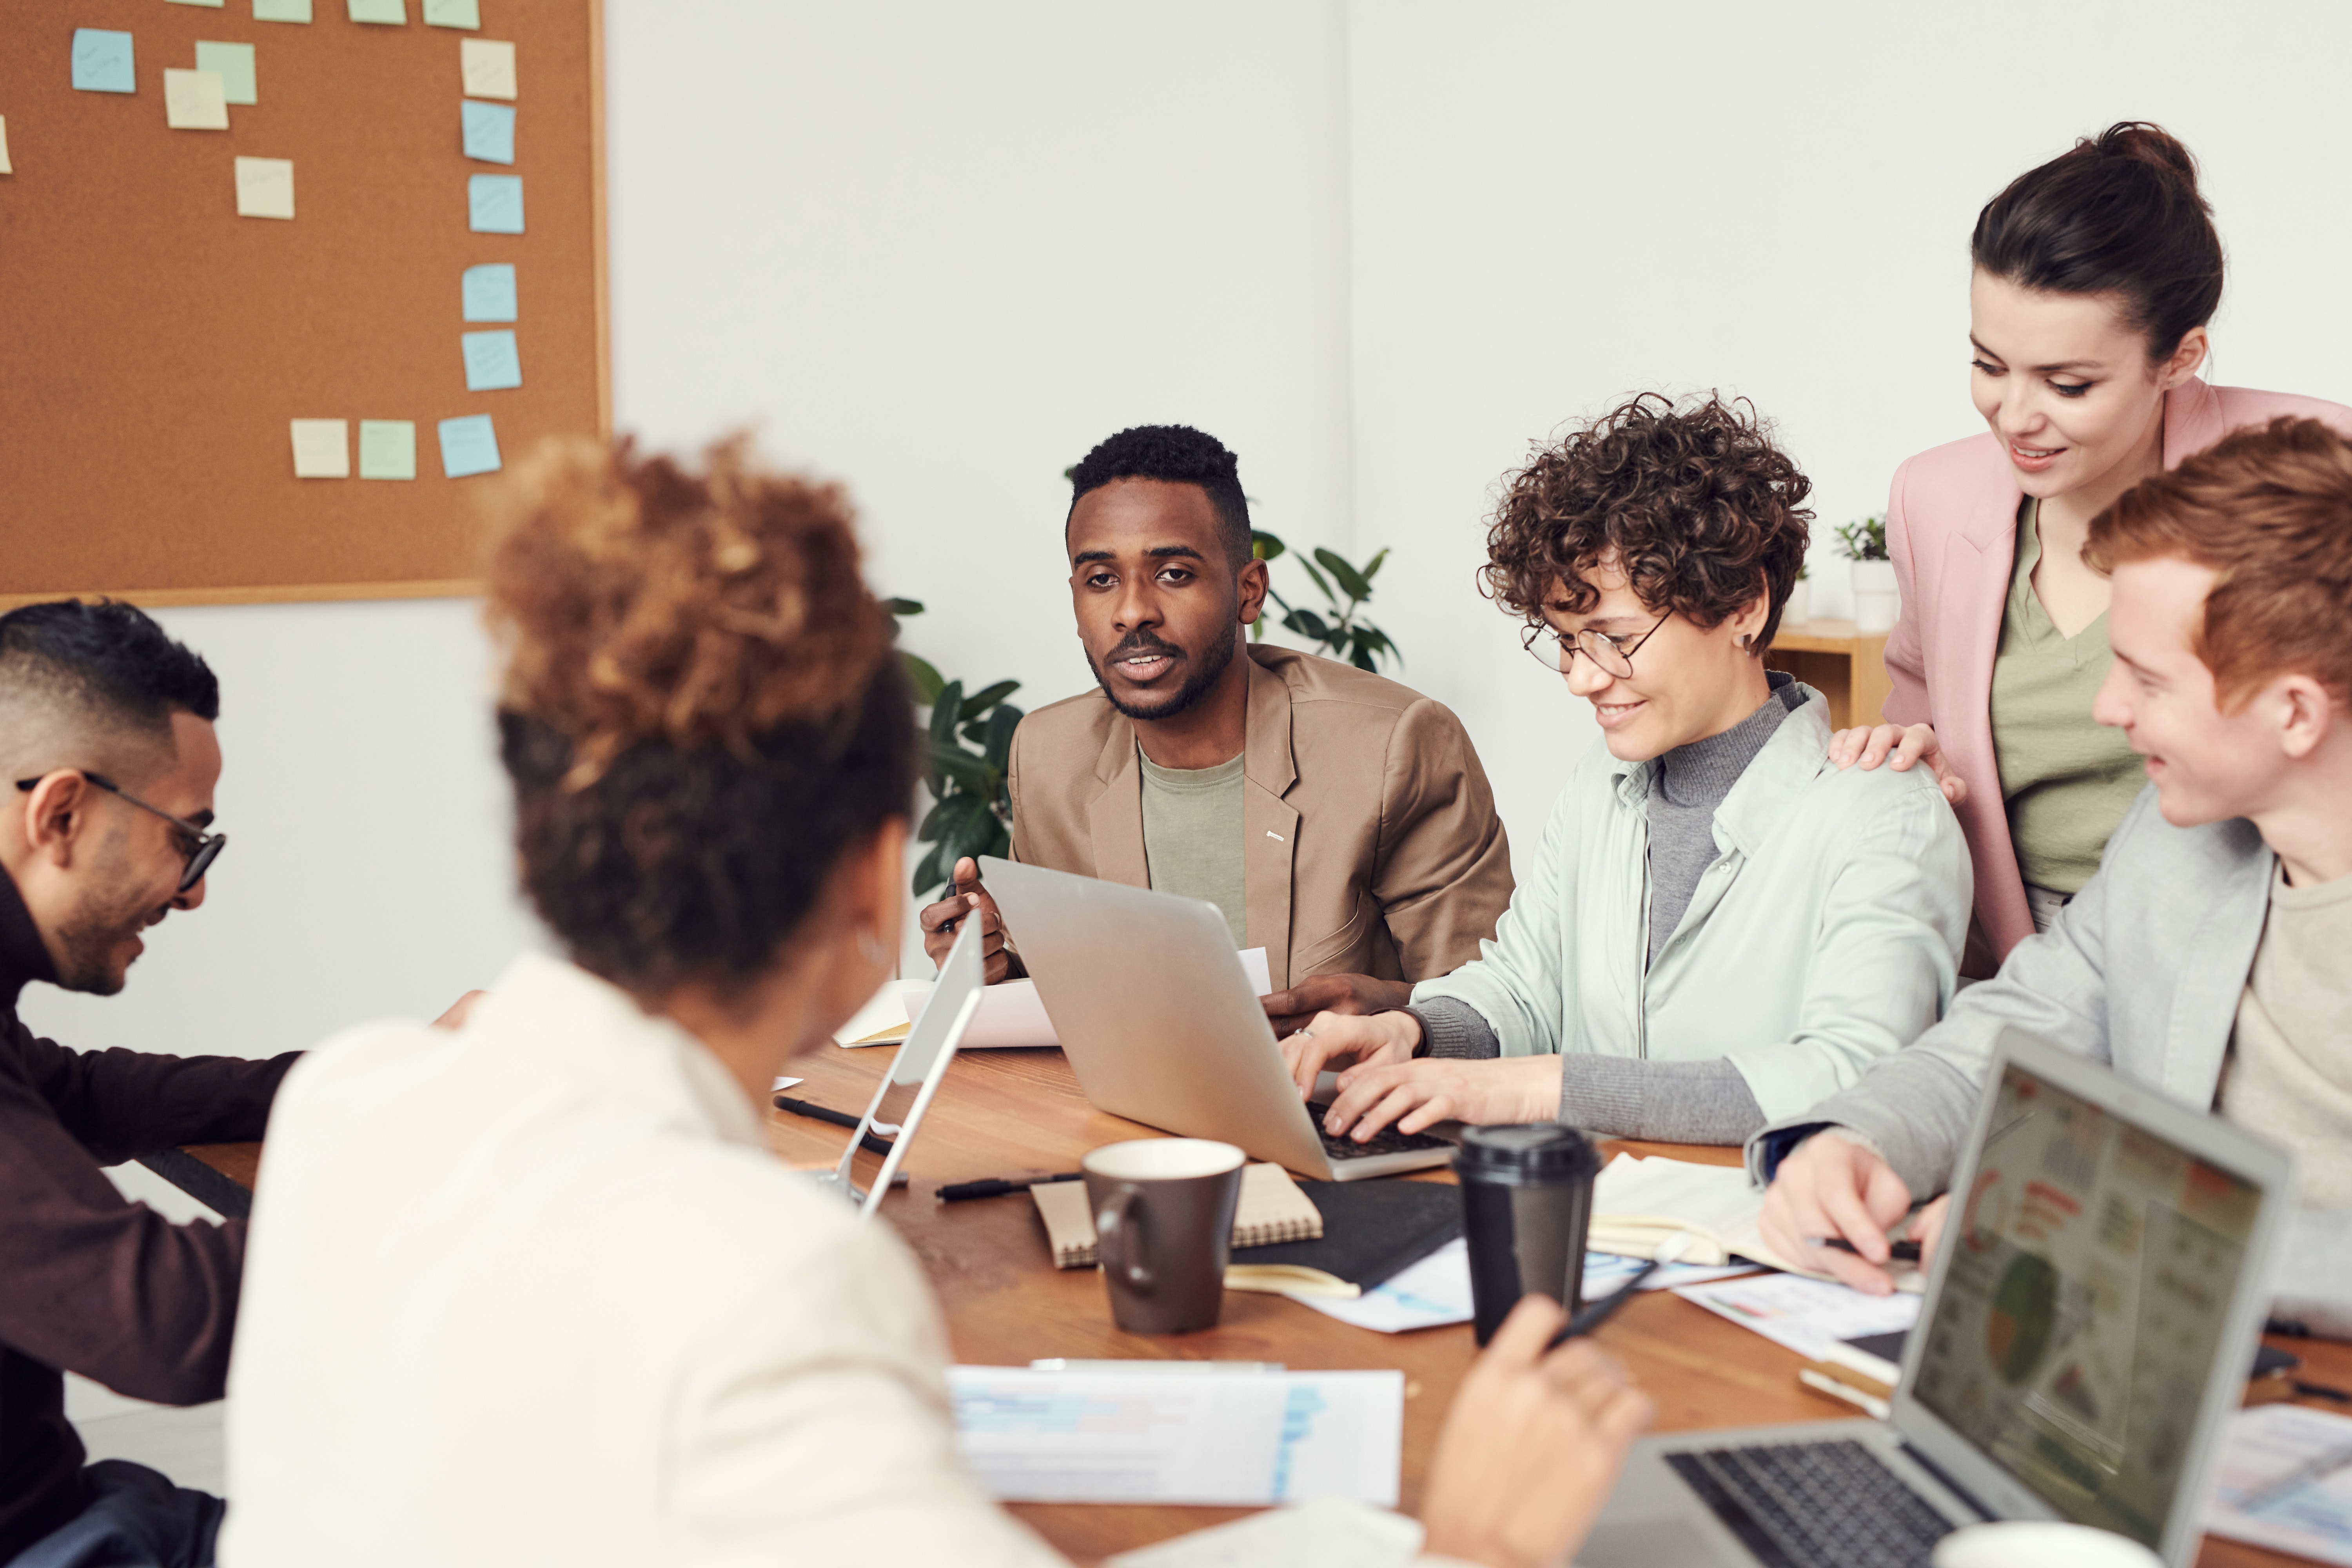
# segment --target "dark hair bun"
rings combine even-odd
[[[591,777],[632,746],[656,739],[683,749],[719,745],[748,760],[780,728],[825,728],[856,706],[890,648],[887,615],[864,585],[847,500],[837,487],[758,471],[748,461],[748,440],[739,436],[711,447],[698,475],[666,456],[639,458],[627,440],[613,447],[582,438],[550,440],[520,470],[488,574],[488,616],[507,657],[501,706],[568,737],[582,777]]]
[[[2032,290],[2069,294],[2113,294],[2121,301],[2127,324],[2146,337],[2151,360],[2169,356],[2189,331],[2210,321],[2221,298],[2225,268],[2222,246],[2199,184],[2196,160],[2179,140],[2151,122],[2118,122],[2018,178],[1981,210],[1971,239],[1971,256],[1979,269]]]

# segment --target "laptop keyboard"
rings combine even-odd
[[[1934,1542],[1956,1528],[1860,1443],[1850,1440],[1700,1450],[1664,1456],[1675,1469],[1767,1568],[1927,1568]]]
[[[1328,1157],[1336,1161],[1426,1150],[1453,1150],[1450,1141],[1429,1134],[1404,1134],[1397,1131],[1393,1124],[1382,1128],[1370,1139],[1360,1143],[1349,1135],[1334,1135],[1324,1130],[1324,1120],[1330,1109],[1329,1103],[1308,1104],[1308,1111]]]

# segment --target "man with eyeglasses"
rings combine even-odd
[[[1933,1024],[1952,995],[1970,905],[1969,859],[1956,818],[1924,773],[1906,790],[1858,790],[1828,759],[1827,700],[1764,662],[1807,542],[1809,482],[1749,408],[1711,398],[1679,407],[1649,394],[1541,451],[1511,479],[1489,535],[1488,591],[1527,623],[1530,647],[1591,709],[1602,738],[1569,777],[1495,939],[1474,963],[1414,986],[1409,1006],[1368,1016],[1320,1016],[1283,1047],[1302,1087],[1320,1069],[1346,1066],[1325,1127],[1363,1140],[1391,1122],[1410,1133],[1448,1118],[1481,1124],[1552,1120],[1617,1137],[1730,1144],[1845,1086]]]
[[[205,900],[205,877],[227,840],[209,828],[219,769],[217,680],[203,660],[129,605],[62,603],[29,605],[0,616],[0,1563],[15,1568],[209,1563],[223,1503],[123,1460],[90,1465],[63,1408],[62,1369],[137,1398],[185,1405],[222,1397],[245,1244],[243,1223],[175,1225],[121,1196],[100,1167],[183,1142],[257,1139],[293,1053],[265,1061],[71,1049],[36,1037],[17,1018],[17,997],[28,981],[104,996],[120,991],[151,927]]]

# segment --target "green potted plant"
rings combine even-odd
[[[1306,554],[1290,554],[1327,601],[1323,611],[1295,605],[1269,585],[1269,595],[1283,613],[1282,628],[1308,640],[1321,655],[1375,673],[1389,658],[1402,663],[1402,656],[1390,637],[1360,613],[1373,593],[1371,584],[1390,552],[1381,549],[1360,569],[1328,549],[1316,548],[1311,561]],[[1270,563],[1290,552],[1284,541],[1268,531],[1253,531],[1253,552],[1257,560]],[[1253,628],[1253,640],[1263,640],[1271,615],[1262,615]]]
[[[1894,626],[1899,611],[1898,588],[1888,550],[1884,516],[1874,514],[1836,529],[1840,552],[1850,562],[1856,631],[1872,636],[1886,632]]]

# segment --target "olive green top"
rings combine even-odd
[[[1247,946],[1244,858],[1244,755],[1204,770],[1163,769],[1138,750],[1141,769],[1141,818],[1150,884],[1154,890],[1213,903],[1224,917],[1237,948]]]
[[[2106,841],[2147,781],[2141,763],[2118,730],[2099,725],[2092,718],[2093,700],[2112,662],[2105,612],[2071,639],[2061,636],[2032,587],[2032,574],[2041,553],[2036,501],[2029,497],[2021,508],[2015,561],[1992,677],[1990,710],[1998,769],[2015,853],[2025,882],[2063,894],[2077,893],[2096,871]]]

